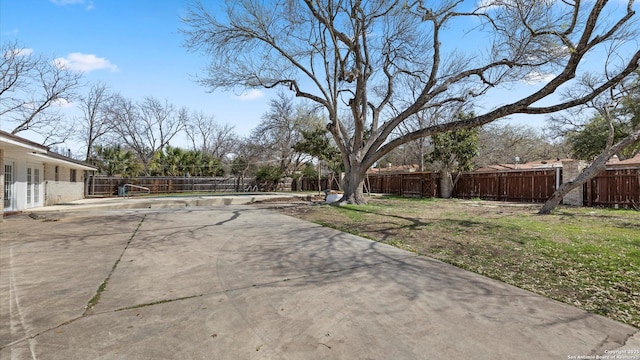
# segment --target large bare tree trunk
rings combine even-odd
[[[597,157],[592,164],[573,180],[562,184],[545,203],[538,213],[541,215],[548,215],[557,207],[565,195],[569,193],[572,190],[582,185],[597,175],[606,168],[606,162],[614,155],[626,147],[631,145],[640,139],[640,128],[637,131],[631,134],[606,150]]]
[[[559,205],[562,200],[569,192],[578,187],[581,186],[592,178],[596,176],[606,168],[606,162],[608,158],[604,158],[603,162],[594,163],[588,167],[577,177],[573,180],[562,184],[545,203],[538,214],[543,215],[548,215]]]
[[[452,179],[452,175],[450,169],[445,168],[440,171],[440,186],[441,190],[440,197],[446,199],[451,198],[453,190],[454,185]]]
[[[360,164],[356,165],[346,169],[343,187],[344,194],[339,203],[342,204],[366,204],[366,200],[364,196],[363,188],[366,175],[366,169]]]

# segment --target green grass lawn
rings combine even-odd
[[[374,197],[364,206],[316,206],[290,214],[321,224],[359,235],[441,260],[463,268],[635,326],[640,328],[640,211],[585,208],[560,208],[552,215],[542,216],[535,214],[541,205],[500,203],[474,200],[410,199],[387,197]]]

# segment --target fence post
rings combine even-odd
[[[585,189],[584,189],[586,193],[583,193],[583,195],[586,196],[587,207],[588,206],[590,207],[593,206],[593,187],[592,185],[593,179],[589,179],[585,185],[586,185]],[[583,201],[585,200],[584,198]]]
[[[495,176],[497,184],[497,201],[501,201],[502,199],[502,191],[503,187],[501,186],[502,184],[502,178],[503,178],[500,173],[495,173],[494,177]]]

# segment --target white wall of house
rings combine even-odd
[[[3,188],[3,189],[0,193],[0,222],[3,218],[4,212],[4,192],[5,180],[4,182],[5,177],[4,156],[4,149],[0,147],[0,184]]]
[[[76,169],[66,166],[51,164],[46,164],[44,173],[45,175],[45,190],[46,196],[44,205],[47,206],[63,203],[84,198],[84,171],[80,169]]]
[[[42,162],[30,161],[23,155],[10,150],[4,150],[4,170],[3,183],[4,191],[3,195],[7,195],[7,199],[3,197],[3,211],[8,212],[15,211],[44,206],[44,165]]]
[[[94,171],[95,169],[77,161],[49,152],[48,148],[0,130],[0,183],[4,187],[1,194],[0,221],[6,212],[24,211],[29,209],[67,202],[84,198],[84,185],[85,171]]]

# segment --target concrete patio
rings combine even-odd
[[[183,207],[159,206],[134,210],[84,205],[39,212],[35,219],[24,214],[8,217],[0,226],[0,359],[565,359],[599,355],[640,360],[640,340],[637,329],[428,258],[249,205]]]

